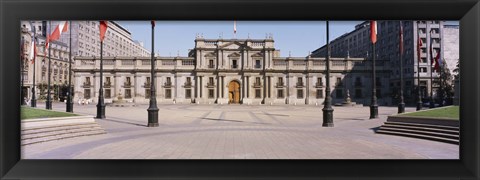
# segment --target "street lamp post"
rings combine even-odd
[[[46,109],[52,109],[51,92],[51,73],[51,47],[52,45],[48,42],[48,76],[47,94],[46,107]],[[51,31],[51,21],[49,21],[49,33],[47,33],[47,36],[49,36],[49,34]],[[47,41],[49,41],[48,38],[47,37]]]
[[[421,110],[422,106],[421,88],[420,83],[420,66],[421,58],[420,51],[421,53],[420,47],[421,49],[422,42],[419,36],[419,32],[418,27],[419,21],[417,21],[417,54],[418,58],[417,63],[418,64],[417,67],[417,103],[416,109],[417,111]]]
[[[24,97],[24,93],[23,89],[24,85],[24,71],[25,49],[25,40],[23,36],[22,35],[21,44],[21,58],[20,64],[21,84],[20,92],[21,100],[21,105],[25,105],[26,103]]]
[[[399,52],[400,58],[400,102],[398,105],[398,113],[404,113],[405,111],[405,106],[403,92],[403,71],[403,25],[401,20],[399,24],[400,32],[400,48]]]
[[[99,94],[97,106],[97,113],[96,118],[100,119],[104,119],[105,117],[105,108],[103,92],[103,41],[99,41],[101,42],[100,47],[100,81]]]
[[[156,96],[155,83],[155,73],[154,66],[155,68],[154,51],[154,31],[155,21],[151,21],[152,29],[152,42],[151,61],[151,70],[150,95],[149,108],[147,109],[148,113],[148,127],[157,127],[159,126],[158,121],[158,112],[159,110],[157,106]]]
[[[326,65],[326,87],[325,94],[326,94],[324,102],[324,108],[322,109],[323,113],[323,122],[322,126],[325,127],[332,127],[334,126],[333,121],[333,111],[334,111],[331,105],[330,85],[330,54],[329,35],[329,21],[326,21],[326,40],[327,46]]]
[[[72,29],[72,21],[70,21],[69,24],[70,33],[69,42],[69,70],[68,89],[67,93],[68,93],[67,97],[66,112],[70,112],[73,113],[73,109],[72,92],[72,88],[71,84],[72,72],[71,65],[72,67],[72,56],[71,58],[72,50]]]
[[[431,61],[430,65],[429,69],[430,67],[430,99],[429,108],[433,108],[435,107],[434,103],[433,94],[433,67],[432,69],[433,61],[433,57],[432,50],[431,50],[433,46],[432,44],[432,40],[431,38],[432,34],[432,30],[430,30],[430,57]]]

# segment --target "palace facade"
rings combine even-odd
[[[321,105],[324,101],[326,82],[326,57],[279,57],[280,51],[275,49],[273,38],[261,39],[205,39],[199,36],[195,40],[195,46],[189,53],[187,57],[156,57],[155,74],[156,91],[158,103],[180,103],[221,104],[233,103],[246,104],[300,104]],[[148,104],[151,79],[150,74],[150,57],[117,56],[117,57],[103,57],[103,77],[105,102],[110,103],[120,97],[127,101],[143,104]],[[342,103],[348,95],[357,104],[370,105],[371,96],[371,61],[361,58],[330,58],[330,84],[333,103]],[[75,93],[74,100],[85,99],[92,99],[95,103],[98,99],[100,81],[99,77],[100,61],[99,57],[80,57],[75,57],[74,74]],[[376,60],[377,75],[376,86],[379,105],[391,105],[391,99],[389,85],[391,71],[389,61],[383,60]]]

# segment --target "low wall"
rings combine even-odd
[[[413,123],[426,124],[437,125],[450,126],[459,127],[459,120],[446,118],[433,118],[427,117],[407,116],[388,116],[387,121],[388,122],[400,122]]]
[[[50,126],[61,125],[74,124],[87,123],[91,123],[95,122],[95,120],[93,116],[68,116],[70,117],[65,117],[45,118],[29,119],[21,120],[21,128],[24,129],[34,128],[39,127]]]

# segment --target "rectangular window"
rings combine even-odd
[[[256,77],[256,79],[255,84],[261,85],[260,84],[260,77]]]
[[[171,89],[165,89],[165,98],[167,99],[171,99],[172,97],[171,93]]]
[[[126,80],[127,84],[131,84],[131,78],[130,77],[126,77]]]
[[[191,82],[191,77],[187,77],[186,80],[189,85]]]
[[[132,98],[131,91],[131,89],[125,89],[125,98]]]
[[[171,77],[167,77],[166,82],[168,83],[166,84],[171,84]]]
[[[297,89],[297,98],[299,99],[303,98],[303,89]]]
[[[362,89],[356,89],[355,92],[355,98],[362,98]]]
[[[278,83],[279,85],[283,85],[283,78],[281,77],[278,78]]]
[[[336,80],[336,85],[338,86],[342,86],[341,78],[339,77],[337,77]]]
[[[209,60],[209,66],[207,67],[211,68],[214,68],[213,60],[211,60],[213,59]]]
[[[208,93],[209,91],[208,95],[208,98],[214,98],[214,89],[209,89]]]
[[[321,89],[317,89],[316,92],[316,98],[319,99],[323,98],[323,90]]]
[[[110,99],[111,97],[111,89],[105,89],[105,97],[106,99]]]
[[[186,89],[185,92],[185,98],[191,98],[191,89]]]
[[[237,60],[232,60],[232,68],[234,69],[238,68]]]
[[[277,98],[284,98],[284,90],[282,89],[278,89],[277,92]]]
[[[261,68],[261,64],[260,60],[255,60],[255,68]]]
[[[150,84],[150,77],[146,77],[146,84]]]
[[[150,98],[150,89],[148,88],[146,89],[145,90],[145,97],[146,99]]]
[[[89,89],[84,89],[84,98],[86,99],[90,99],[91,97],[91,90]]]
[[[318,77],[317,80],[317,86],[322,86],[323,84],[322,78],[320,77]]]
[[[303,84],[303,80],[300,76],[297,80],[298,82],[298,84]]]
[[[337,89],[335,90],[336,92],[336,98],[343,98],[343,90],[341,89]]]
[[[91,81],[90,83],[90,77],[86,77],[86,84],[89,85],[90,85]]]
[[[255,98],[261,98],[261,90],[259,89],[255,89]]]

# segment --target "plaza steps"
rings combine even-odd
[[[459,127],[452,126],[438,125],[417,123],[403,122],[390,122],[388,121],[383,124],[385,125],[380,126],[376,133],[380,134],[384,134],[402,136],[414,138],[424,139],[441,142],[453,144],[459,144]]]
[[[21,146],[45,142],[77,137],[97,135],[106,134],[105,129],[101,127],[98,123],[94,122],[85,122],[87,123],[64,124],[60,124],[44,126],[26,128],[22,129],[21,142]]]

